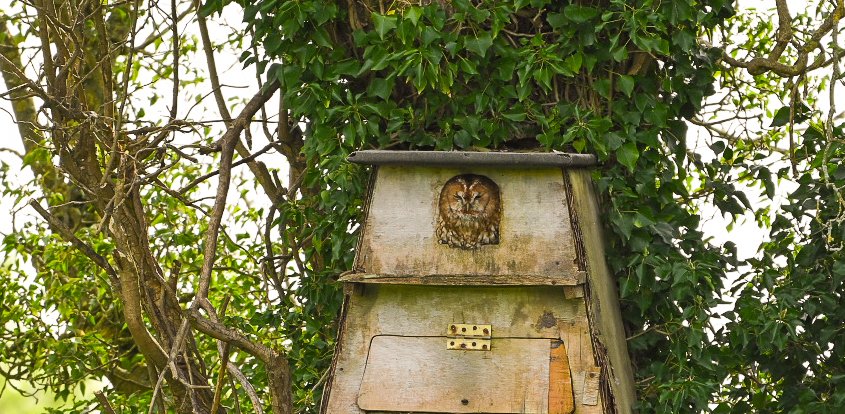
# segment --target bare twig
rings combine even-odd
[[[196,178],[175,192],[182,194],[195,187],[199,184],[206,180],[219,174],[220,174],[220,169],[213,171]],[[261,155],[265,153],[275,146],[271,143],[258,151],[245,158],[239,160],[231,165],[232,168],[252,161]]]
[[[110,404],[108,400],[102,391],[98,391],[94,393],[99,402],[102,409],[106,414],[116,414],[113,408]]]
[[[190,319],[192,324],[197,330],[217,339],[234,345],[261,360],[266,366],[271,396],[271,404],[274,414],[285,414],[290,412],[291,407],[290,384],[290,369],[287,361],[284,357],[265,345],[253,341],[238,332],[231,329],[220,323],[204,317],[195,309],[189,309],[187,315]]]
[[[227,342],[218,341],[218,349],[221,359],[217,382],[210,412],[215,413],[219,407],[222,395],[222,391],[225,380],[225,374],[227,371],[227,366],[229,363],[229,358],[230,348]],[[231,296],[227,295],[224,299],[220,307],[220,319],[224,318]]]
[[[119,288],[120,282],[114,269],[103,256],[99,255],[94,249],[75,236],[72,231],[68,228],[59,220],[52,215],[38,203],[32,199],[29,204],[34,209],[47,221],[51,228],[74,246],[78,250],[90,259],[107,273],[112,284],[115,288]]]
[[[249,380],[241,371],[237,366],[230,362],[226,365],[231,378],[238,381],[250,400],[252,404],[256,414],[263,414],[262,404],[254,387],[249,381]],[[241,412],[238,400],[236,397],[235,402],[237,405],[237,412]]]
[[[175,120],[178,113],[179,89],[179,76],[180,70],[179,66],[180,52],[180,41],[178,29],[178,22],[179,18],[177,13],[176,0],[171,0],[171,19],[172,41],[172,47],[173,61],[172,65],[173,69],[172,90],[172,98],[170,112],[170,121]]]
[[[218,142],[221,149],[220,170],[217,190],[206,237],[203,264],[196,292],[199,303],[205,308],[211,277],[211,272],[216,256],[217,244],[222,217],[224,212],[231,178],[234,148],[239,139],[240,134],[248,125],[249,120],[261,107],[279,89],[279,83],[275,81],[269,84],[249,101],[240,114],[233,122],[231,126]]]

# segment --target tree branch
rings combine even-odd
[[[228,328],[224,325],[202,316],[198,309],[189,309],[187,315],[194,327],[199,331],[219,340],[234,345],[262,361],[265,365],[269,381],[269,388],[271,396],[271,407],[274,414],[286,414],[291,412],[290,368],[286,359],[269,347],[250,340],[241,334]]]
[[[120,282],[116,272],[104,257],[100,255],[91,247],[75,236],[71,230],[65,226],[62,222],[52,215],[38,203],[34,200],[30,200],[29,204],[34,210],[46,220],[52,229],[101,268],[106,271],[113,286],[119,289]]]
[[[770,71],[782,77],[789,77],[796,76],[821,67],[825,61],[823,58],[813,63],[808,66],[809,54],[820,47],[820,40],[834,28],[834,23],[838,21],[845,10],[840,1],[820,26],[814,31],[810,37],[798,51],[798,56],[794,64],[790,65],[779,62],[780,57],[787,47],[793,40],[793,30],[786,0],[776,0],[779,25],[774,47],[767,57],[755,57],[750,60],[739,60],[734,58],[725,50],[722,55],[722,60],[732,67],[744,68],[752,75],[759,75]]]
[[[221,117],[226,120],[228,126],[231,115],[226,106],[218,74],[216,62],[208,30],[206,19],[199,13],[196,14],[201,36],[203,49],[208,67],[209,73],[209,79],[211,83],[214,99]],[[279,192],[274,184],[267,168],[261,163],[253,161],[249,161],[248,166],[272,202],[278,202]],[[235,149],[241,157],[248,157],[250,151],[238,139]],[[274,80],[273,83],[277,84],[276,88],[278,88],[278,82]],[[258,108],[260,109],[266,101]]]
[[[203,264],[196,292],[199,304],[205,308],[210,284],[211,274],[216,255],[217,244],[222,217],[224,212],[231,178],[231,171],[235,144],[239,141],[240,134],[249,124],[251,118],[275,93],[279,88],[278,80],[265,85],[264,89],[254,96],[247,104],[237,118],[233,120],[232,125],[218,142],[221,151],[220,170],[217,190],[205,241]],[[209,306],[206,311],[214,312]]]

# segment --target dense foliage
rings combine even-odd
[[[642,412],[838,412],[845,406],[843,281],[845,277],[845,215],[842,125],[835,117],[835,84],[840,81],[838,34],[843,4],[823,2],[794,16],[780,0],[775,11],[736,10],[730,1],[449,1],[397,2],[302,0],[242,1],[246,37],[234,36],[244,66],[255,67],[265,83],[253,102],[264,104],[278,87],[281,97],[275,128],[262,121],[268,147],[256,151],[227,134],[217,141],[208,123],[179,120],[173,107],[166,121],[145,121],[142,101],[116,87],[106,95],[129,101],[118,117],[99,87],[77,91],[79,96],[32,92],[60,116],[31,118],[43,128],[30,132],[24,161],[37,173],[38,191],[7,187],[4,193],[20,199],[43,195],[53,212],[80,240],[33,223],[4,238],[7,257],[2,273],[3,375],[69,393],[87,378],[104,375],[112,384],[111,403],[133,412],[152,404],[157,372],[167,371],[124,325],[126,298],[95,258],[102,257],[121,271],[131,253],[120,228],[108,225],[118,191],[129,185],[128,198],[142,213],[153,270],[174,292],[149,291],[144,314],[157,341],[179,350],[180,311],[193,332],[180,361],[216,386],[226,408],[257,406],[285,411],[257,398],[269,393],[274,404],[288,397],[299,412],[316,412],[330,359],[342,295],[335,277],[350,268],[368,170],[344,162],[350,151],[369,148],[564,151],[598,154],[600,165],[595,173],[608,235],[608,260],[618,281]],[[116,45],[135,41],[123,18],[153,12],[120,4],[105,6],[65,25],[104,41],[96,19],[114,26],[106,48],[80,48],[108,60],[116,75],[154,70],[152,83],[173,81],[174,95],[199,79],[172,76],[193,67],[178,55],[192,56],[192,38],[177,32],[173,49],[151,42],[152,60]],[[222,199],[203,200],[209,164],[219,162],[221,184],[234,150],[251,169],[232,184],[241,197],[231,202],[218,246],[213,219]],[[715,214],[731,225],[750,218],[771,234],[752,258],[740,257],[734,242],[715,243],[708,221]],[[96,180],[86,178],[62,152],[91,129],[115,139],[88,142]],[[226,0],[209,0],[196,10],[200,25],[233,10]],[[265,152],[281,154],[289,165],[287,183],[256,158]],[[173,374],[162,405],[185,401],[179,383],[188,377]],[[274,394],[275,376],[289,365],[290,396]],[[101,66],[82,60],[74,73],[84,80],[92,73],[109,80]],[[256,113],[233,122],[220,95],[214,99],[230,133]],[[84,111],[111,113],[116,121],[104,127]],[[240,371],[258,391],[243,383],[219,388]],[[35,280],[20,277],[29,262],[36,268]],[[238,367],[226,377],[219,361],[229,360]],[[144,82],[126,74],[127,82],[142,91]],[[96,255],[79,253],[80,243],[91,247]],[[158,72],[151,61],[173,66]],[[48,72],[45,90],[56,90]],[[0,64],[7,79],[17,73]]]
[[[253,27],[267,57],[248,55],[249,61],[281,61],[268,71],[280,81],[286,104],[295,118],[309,120],[304,154],[323,168],[313,178],[323,180],[322,188],[333,193],[322,208],[342,214],[331,221],[349,222],[356,218],[343,200],[351,194],[349,182],[362,182],[365,174],[347,167],[343,158],[355,149],[377,147],[444,150],[470,148],[557,150],[596,153],[603,164],[596,181],[605,198],[605,216],[612,231],[610,263],[617,273],[633,339],[629,343],[641,381],[642,411],[686,411],[706,409],[725,373],[715,368],[718,351],[708,327],[724,281],[724,270],[733,264],[724,253],[704,242],[698,217],[689,202],[688,171],[706,168],[687,156],[685,118],[697,113],[705,95],[713,92],[713,78],[720,50],[701,46],[696,40],[699,33],[714,28],[732,14],[731,3],[717,2],[696,6],[683,2],[572,4],[542,1],[433,3],[423,7],[400,2],[389,5],[363,2],[347,10],[325,1],[284,2],[260,1],[246,6],[246,19]],[[712,196],[722,205],[741,212],[744,199],[727,183],[715,183]],[[349,237],[341,227],[332,240]]]

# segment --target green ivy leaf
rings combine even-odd
[[[570,75],[576,74],[580,71],[583,61],[583,55],[580,53],[576,53],[569,56],[564,60],[564,64],[567,69],[571,72]]]
[[[618,84],[621,91],[626,95],[624,96],[630,97],[634,87],[635,83],[634,78],[628,75],[620,75],[618,78]]]
[[[524,113],[503,113],[502,116],[512,121],[517,122],[521,122],[525,120],[526,118],[526,114]]]
[[[696,44],[696,39],[694,35],[690,31],[682,30],[675,33],[672,38],[674,44],[686,51],[692,50]]]
[[[564,10],[564,15],[571,20],[578,23],[583,23],[588,21],[594,18],[599,15],[599,10],[593,7],[572,4],[565,7]]]
[[[370,85],[368,89],[368,94],[371,96],[376,96],[384,100],[388,100],[392,92],[394,84],[391,80],[380,78],[375,78]]]
[[[604,78],[594,82],[594,86],[599,95],[605,98],[609,98],[610,94],[611,84],[610,79]]]
[[[790,119],[791,107],[787,105],[778,109],[773,117],[770,127],[780,127],[788,124]],[[807,120],[810,118],[811,111],[805,104],[801,103],[795,109],[793,119],[796,124]]]
[[[547,18],[547,21],[552,28],[557,29],[565,26],[569,23],[569,19],[562,13],[550,13]]]
[[[472,136],[468,131],[464,130],[460,130],[455,133],[453,140],[454,144],[460,148],[465,148],[470,146],[473,140]]]
[[[629,171],[633,172],[640,154],[637,148],[636,143],[628,141],[616,150],[617,159],[621,164],[627,167]]]
[[[377,13],[372,13],[373,22],[376,32],[379,36],[380,39],[384,40],[385,34],[391,30],[395,29],[397,26],[397,16],[387,16],[381,15]]]
[[[486,56],[486,51],[491,47],[493,42],[490,33],[484,32],[478,37],[466,39],[464,43],[465,48],[476,54],[482,58]]]
[[[223,0],[210,0],[201,5],[198,10],[198,14],[202,17],[206,17],[210,16],[213,12],[221,12],[223,8],[224,4]]]
[[[415,6],[407,8],[404,12],[404,18],[408,19],[415,26],[417,25],[422,14],[422,8]]]

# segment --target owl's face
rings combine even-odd
[[[447,191],[446,195],[441,193],[441,197],[446,196],[449,213],[460,220],[473,220],[484,214],[488,209],[492,198],[491,189],[486,183],[480,180],[476,179],[469,180],[465,178],[461,178],[443,189]]]
[[[498,244],[499,219],[500,215],[500,197],[498,185],[487,177],[473,174],[462,174],[454,177],[445,183],[440,193],[439,202],[439,212],[436,231],[440,243],[465,249],[473,249],[486,244]]]

